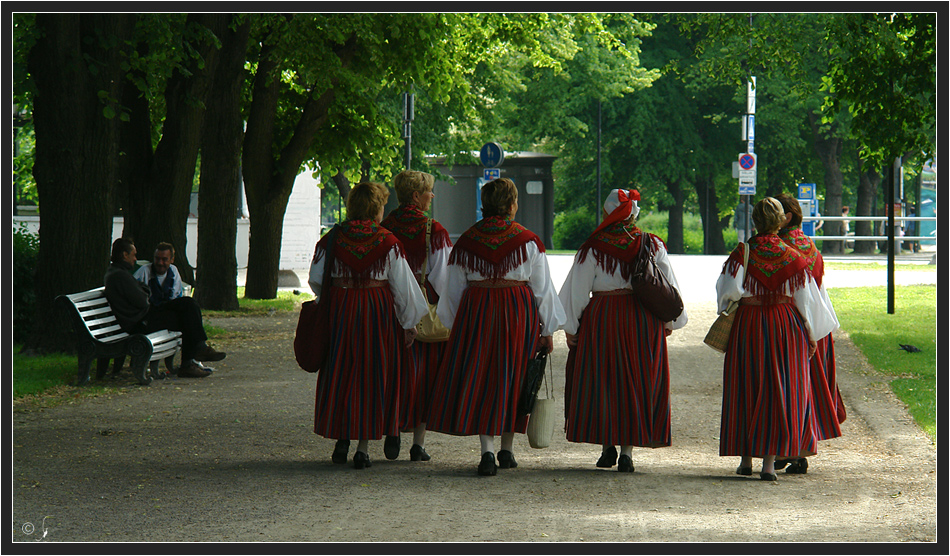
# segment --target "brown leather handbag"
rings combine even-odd
[[[632,275],[631,281],[633,290],[646,310],[664,322],[669,322],[674,320],[682,314],[684,308],[684,304],[679,293],[669,280],[664,276],[657,266],[653,254],[646,244],[653,239],[645,231],[641,236],[640,246]]]

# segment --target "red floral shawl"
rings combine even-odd
[[[808,270],[806,258],[795,249],[789,246],[776,235],[757,235],[750,238],[749,267],[746,272],[743,287],[754,296],[769,299],[785,296],[783,286],[787,283],[793,291],[804,286],[808,277]],[[735,249],[724,264],[723,272],[729,272],[731,276],[735,276],[741,266],[746,245],[742,243]]]
[[[451,247],[452,243],[447,230],[433,219],[430,235],[430,247],[426,250],[425,241],[426,224],[428,217],[420,208],[411,204],[404,204],[396,208],[381,222],[381,226],[391,231],[402,243],[411,270],[415,273],[421,272],[422,266],[429,252],[434,252],[445,247]]]
[[[819,287],[821,286],[824,272],[823,262],[823,258],[812,239],[803,232],[800,227],[789,227],[781,229],[778,236],[787,244],[795,248],[804,256],[807,263],[809,271]]]
[[[578,251],[577,261],[582,264],[593,249],[597,265],[606,272],[611,274],[615,272],[619,265],[621,271],[621,275],[624,280],[630,281],[643,238],[649,238],[653,240],[648,246],[653,254],[658,250],[657,242],[663,244],[662,240],[655,235],[643,232],[634,226],[631,230],[625,229],[623,222],[617,222],[593,233],[585,242]]]
[[[471,272],[478,273],[492,279],[500,279],[527,260],[527,243],[534,242],[541,253],[545,252],[545,247],[538,236],[523,226],[504,217],[498,216],[484,218],[463,233],[453,248],[448,264],[461,266]]]
[[[403,247],[395,235],[372,220],[357,220],[340,223],[334,248],[335,269],[338,274],[351,279],[358,284],[367,282],[376,274],[385,269],[388,253],[395,248],[400,257],[405,257]],[[317,252],[324,253],[328,234],[325,234],[317,244],[314,257],[314,262],[318,261]]]

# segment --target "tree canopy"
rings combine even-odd
[[[430,154],[453,158],[486,141],[499,141],[508,151],[539,150],[556,156],[556,242],[575,247],[592,230],[599,213],[597,186],[639,188],[646,207],[670,211],[669,242],[672,252],[684,250],[682,215],[693,211],[703,217],[707,252],[720,252],[737,193],[730,165],[742,147],[739,135],[746,80],[758,77],[760,185],[768,194],[786,190],[802,179],[818,182],[829,211],[860,189],[862,211],[874,211],[875,173],[897,156],[934,153],[936,121],[936,14],[772,14],[482,13],[18,14],[14,14],[13,88],[17,114],[15,194],[39,200],[44,218],[36,280],[38,311],[47,311],[54,295],[99,285],[104,268],[110,217],[119,211],[126,216],[126,231],[146,246],[169,238],[183,249],[189,194],[200,186],[203,233],[197,261],[177,260],[190,278],[192,268],[215,269],[194,274],[199,290],[227,292],[202,301],[219,307],[234,307],[236,263],[220,240],[233,243],[234,205],[244,184],[252,224],[247,296],[265,298],[275,296],[283,217],[296,174],[309,166],[342,197],[356,179],[386,181],[403,167],[402,93],[411,91],[417,99],[411,164],[424,170]]]

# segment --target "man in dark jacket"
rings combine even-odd
[[[140,284],[132,274],[136,260],[136,249],[134,243],[126,238],[119,238],[113,243],[111,261],[104,278],[105,294],[120,326],[127,333],[148,333],[164,329],[182,331],[182,364],[178,371],[178,377],[204,377],[212,374],[200,366],[196,361],[219,361],[227,355],[215,350],[206,344],[207,337],[204,331],[200,309],[192,297],[182,297],[157,306],[150,305],[148,287]]]

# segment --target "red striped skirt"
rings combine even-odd
[[[810,361],[811,381],[816,432],[817,440],[827,440],[841,436],[840,424],[846,420],[846,411],[836,381],[836,364],[833,339],[830,334],[817,342],[817,351]]]
[[[566,371],[565,408],[567,440],[574,442],[651,447],[669,446],[671,441],[671,423],[668,354],[664,323],[644,309],[636,295],[592,296],[580,320],[577,346],[569,357]]]
[[[722,414],[720,436],[720,456],[761,456],[799,457],[814,454],[816,448],[808,351],[808,336],[802,319],[794,305],[786,302],[774,305],[739,305],[724,361]]]
[[[326,367],[318,373],[316,390],[314,432],[328,438],[337,439],[380,439],[384,435],[398,434],[400,424],[400,377],[411,370],[411,361],[404,343],[403,330],[396,317],[392,294],[388,286],[361,288],[342,288],[334,286],[327,292],[331,296],[330,317],[332,338]]]
[[[510,287],[468,287],[463,294],[430,401],[426,429],[453,435],[498,435],[509,432],[526,432],[527,416],[517,417],[517,406],[527,361],[537,351],[540,334],[540,318],[530,286],[524,284]]]
[[[403,430],[410,430],[425,422],[427,417],[439,368],[448,343],[447,341],[433,342],[423,342],[415,341],[410,348],[414,372],[405,374],[412,377],[411,385],[403,381],[403,387],[407,390],[411,390],[414,394],[413,400],[405,399],[409,396],[403,395]]]

